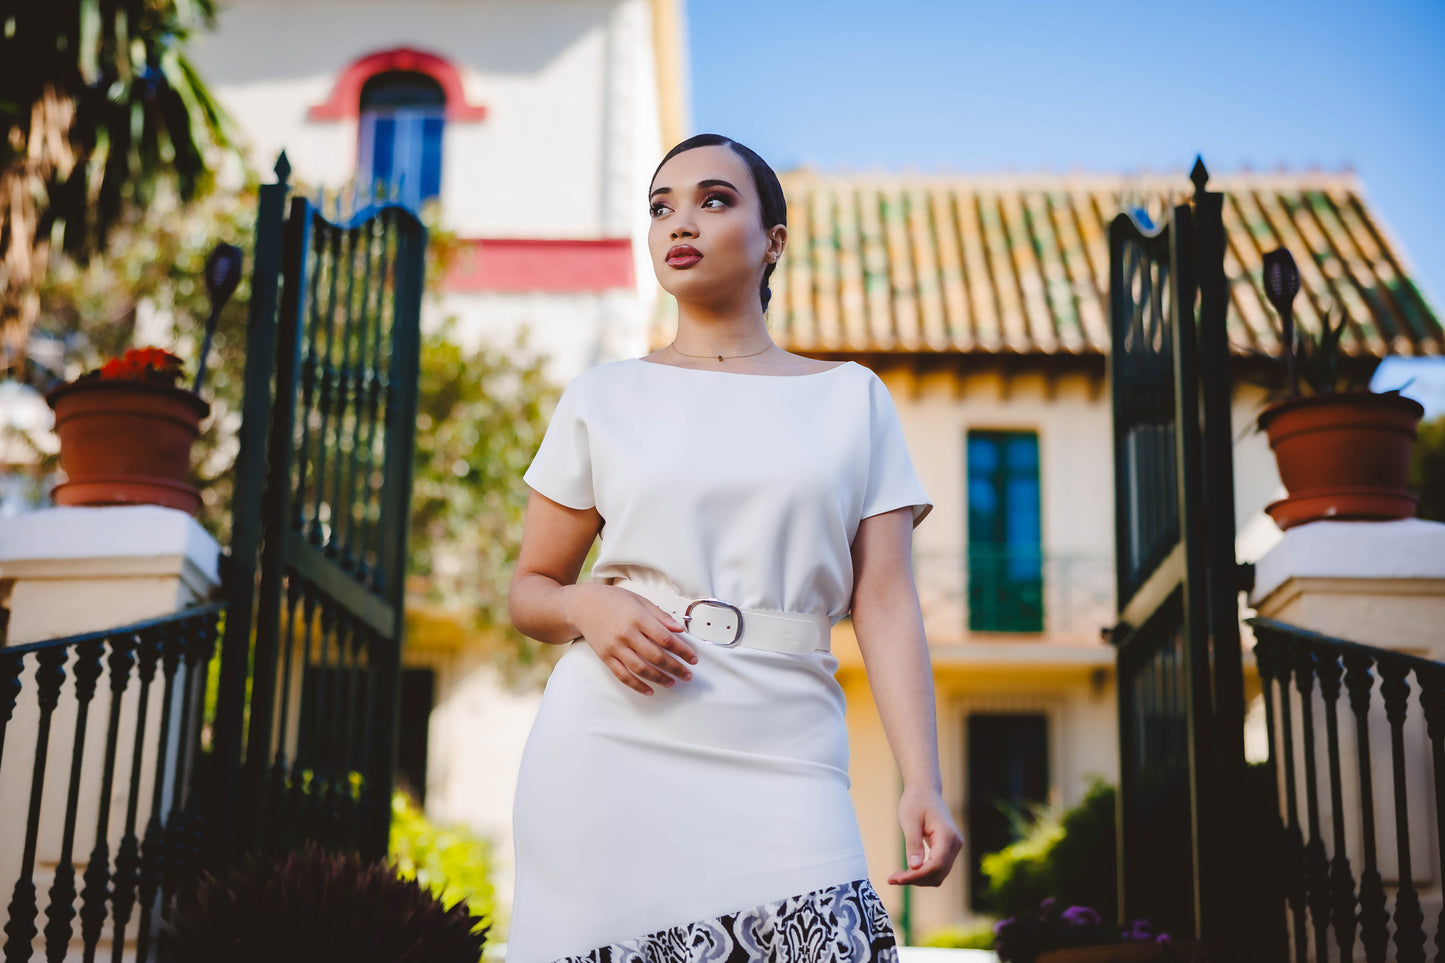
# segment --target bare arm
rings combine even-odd
[[[912,508],[906,507],[862,519],[852,547],[855,583],[852,604],[852,620],[884,730],[905,786],[899,806],[900,823],[907,841],[909,870],[890,875],[889,882],[939,886],[950,870],[963,842],[943,801],[938,757],[933,679],[921,612],[912,572]]]
[[[509,587],[509,614],[515,627],[524,634],[545,643],[564,644],[582,637],[621,682],[644,695],[653,693],[644,680],[667,686],[675,684],[674,676],[687,681],[692,675],[674,654],[690,664],[697,660],[689,645],[676,634],[684,627],[650,601],[626,589],[597,583],[577,584],[577,577],[602,523],[597,508],[573,509],[532,491],[528,501],[519,556]]]

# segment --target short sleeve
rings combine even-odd
[[[522,479],[532,488],[553,501],[574,509],[587,509],[595,506],[591,458],[587,425],[580,409],[580,385],[575,379],[567,385],[558,401],[541,443]]]
[[[913,510],[913,525],[915,529],[934,507],[914,469],[898,414],[885,384],[874,374],[870,381],[870,460],[861,519],[909,505]]]

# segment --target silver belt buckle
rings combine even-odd
[[[737,606],[718,599],[708,598],[698,598],[689,601],[682,619],[685,626],[685,631],[690,631],[692,620],[697,617],[692,614],[695,607],[699,605],[711,605],[727,610],[731,613],[733,633],[732,639],[727,641],[720,641],[703,638],[702,641],[725,647],[731,647],[736,646],[740,638],[742,627],[742,612]]]

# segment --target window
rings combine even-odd
[[[374,76],[364,84],[360,97],[358,176],[361,184],[382,190],[414,208],[440,194],[443,131],[445,122],[446,98],[441,86],[429,76],[416,72],[392,71]]]
[[[1033,432],[969,431],[967,439],[969,629],[977,632],[1040,632],[1043,628],[1043,598],[1038,435]]]
[[[982,856],[1004,849],[1019,839],[1012,816],[1029,816],[1031,807],[1049,800],[1047,717],[1041,714],[975,714],[967,718],[967,827],[965,831],[971,909],[977,912],[991,912],[986,896],[988,880],[982,869]]]

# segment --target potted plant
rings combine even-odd
[[[1376,363],[1358,365],[1350,372],[1342,362],[1340,343],[1347,319],[1342,312],[1334,323],[1327,317],[1317,337],[1293,324],[1292,303],[1299,290],[1299,272],[1289,252],[1281,247],[1264,255],[1266,294],[1281,317],[1281,358],[1272,360],[1284,377],[1274,385],[1283,398],[1267,406],[1257,417],[1257,427],[1268,437],[1287,496],[1264,509],[1282,530],[1320,519],[1386,520],[1413,517],[1419,499],[1407,489],[1410,452],[1423,409],[1419,403],[1394,391],[1373,392],[1367,386]]]
[[[60,464],[68,479],[51,490],[57,505],[157,504],[196,514],[202,505],[199,491],[187,481],[191,466],[191,448],[211,407],[199,395],[218,312],[233,292],[240,277],[241,250],[223,243],[213,250],[206,264],[205,278],[212,306],[195,381],[189,389],[181,387],[182,361],[177,355],[156,347],[133,348],[47,393],[46,400],[55,413],[55,430],[60,442]]]

